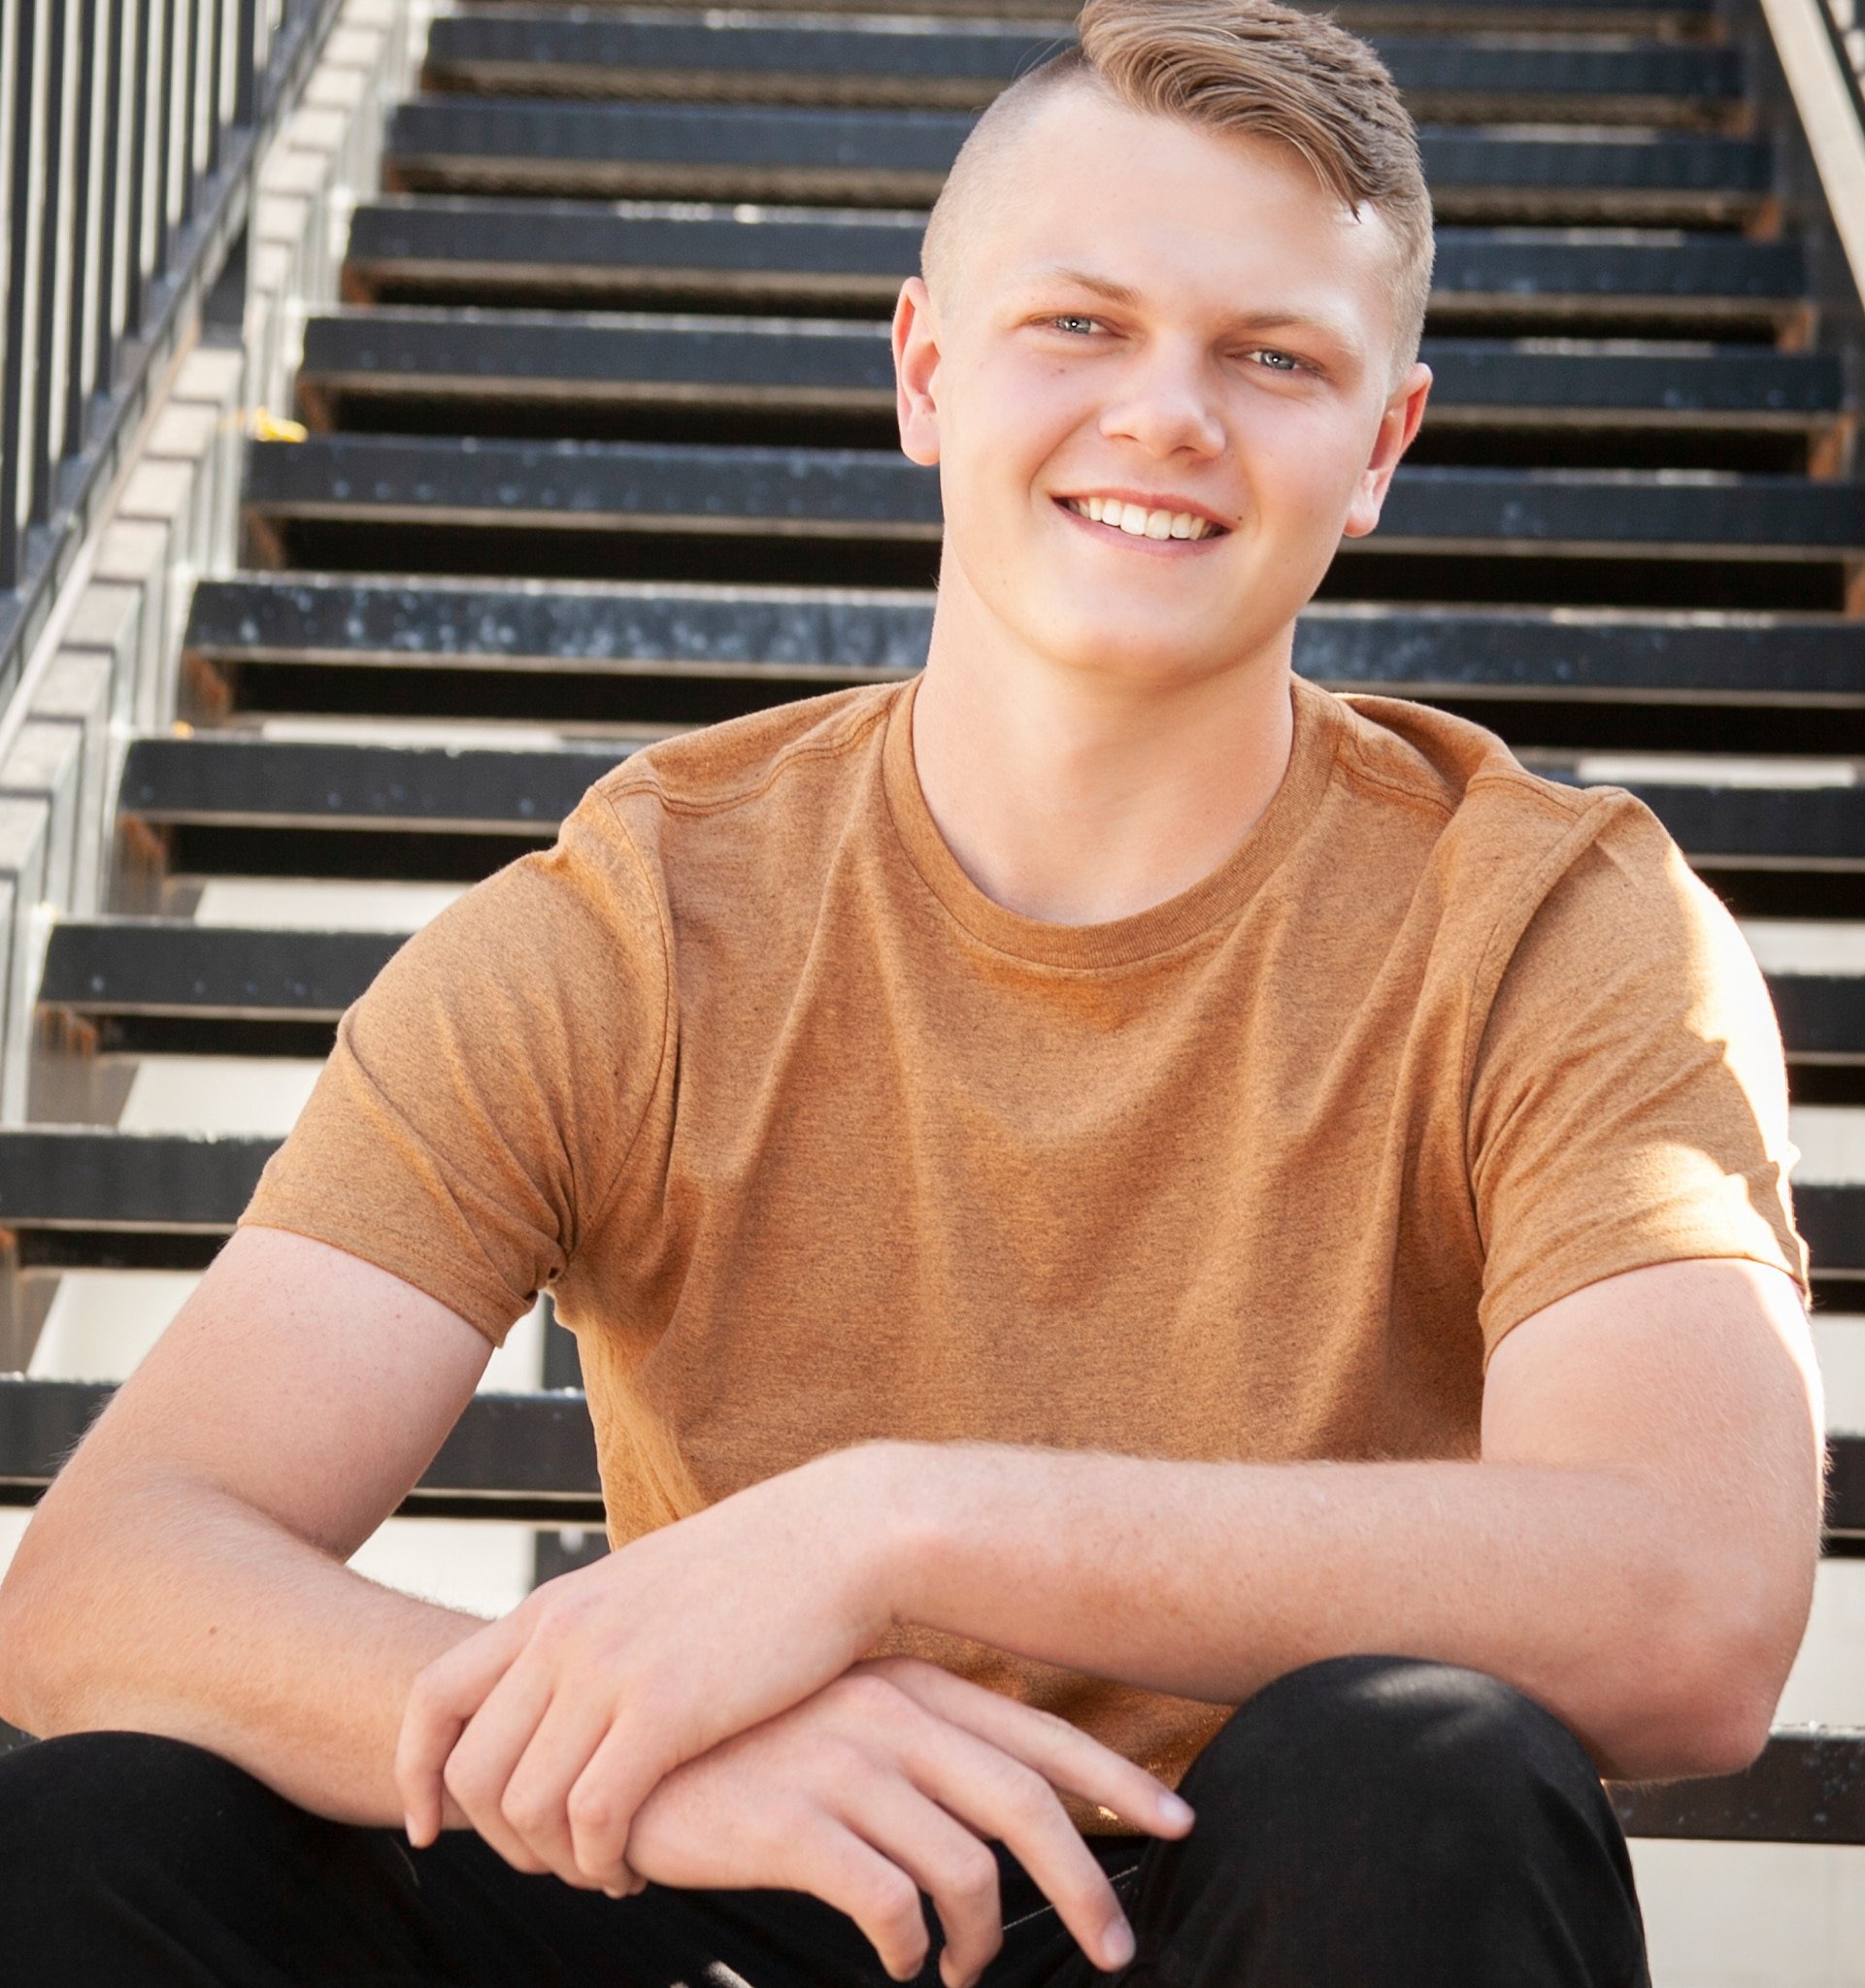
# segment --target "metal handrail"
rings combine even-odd
[[[0,0],[0,704],[10,696],[149,404],[153,377],[174,353],[177,331],[238,251],[257,164],[271,131],[292,102],[337,11],[337,0]]]
[[[1865,297],[1865,11],[1856,0],[1760,0],[1776,50],[1822,186],[1831,216],[1861,297]]]

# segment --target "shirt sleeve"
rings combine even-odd
[[[292,1230],[359,1256],[414,1284],[462,1315],[497,1344],[596,1224],[654,1089],[667,1024],[667,951],[661,901],[601,785],[566,820],[554,848],[519,860],[466,893],[408,942],[340,1022],[335,1047],[294,1130],[267,1166],[241,1223]]]
[[[1470,1174],[1486,1263],[1481,1310],[1486,1356],[1517,1322],[1589,1283],[1635,1268],[1692,1258],[1747,1258],[1785,1270],[1806,1288],[1807,1255],[1792,1223],[1786,1083],[1780,1036],[1763,978],[1733,918],[1690,869],[1655,817],[1630,795],[1601,796],[1598,830],[1533,911],[1501,972],[1472,1064],[1467,1123]]]

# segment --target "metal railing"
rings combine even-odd
[[[224,273],[235,286],[243,267],[241,233],[264,139],[293,95],[336,11],[336,0],[0,0],[0,704],[10,695],[149,400],[151,378],[174,353],[177,327]]]

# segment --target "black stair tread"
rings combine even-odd
[[[593,1435],[585,1398],[580,1390],[474,1395],[401,1511],[410,1515],[481,1515],[493,1518],[601,1522],[602,1509]],[[32,1378],[0,1375],[0,1504],[26,1504],[41,1492],[116,1390],[109,1382]]]
[[[1865,865],[1865,786],[1770,787],[1633,781],[1622,783],[1653,812],[1694,863],[1718,869],[1816,867],[1853,872]]]
[[[120,814],[150,822],[520,835],[529,839],[551,833],[593,782],[628,754],[622,745],[565,745],[549,748],[449,747],[264,740],[210,736],[140,738],[128,747],[118,798]]]
[[[309,1020],[334,1020],[360,995],[402,944],[406,935],[340,929],[225,927],[156,918],[62,919],[50,935],[38,1000],[78,1014],[177,1015],[250,1018],[283,1015]]]
[[[1865,1732],[1814,1728],[1775,1732],[1759,1761],[1740,1774],[1656,1784],[1609,1784],[1622,1829],[1633,1838],[1865,1844]]]
[[[39,1002],[83,1016],[185,1016],[199,1018],[334,1020],[360,996],[405,940],[405,935],[362,931],[208,926],[182,919],[102,917],[61,920],[50,933]],[[1767,978],[1791,1059],[1865,1063],[1865,975],[1774,975]]]
[[[694,585],[357,580],[342,576],[254,575],[196,584],[184,642],[187,653],[221,663],[251,658],[395,666],[431,660],[445,665],[527,670],[777,670],[842,682],[904,674],[923,662],[931,619],[931,596],[914,591]]]
[[[1576,30],[1653,33],[1669,28],[1704,31],[1714,27],[1715,0],[1338,0],[1326,11],[1361,33],[1388,24],[1411,28],[1444,18],[1458,32],[1573,26]],[[1074,0],[910,0],[892,9],[877,0],[735,0],[731,12],[745,14],[868,16],[891,13],[945,20],[977,18],[1043,21],[1061,33],[1069,32],[1075,10]],[[499,12],[508,6],[529,12],[539,0],[472,0],[475,13]],[[584,0],[593,12],[640,10],[644,0]],[[697,0],[669,0],[673,6],[697,6]]]
[[[352,282],[368,285],[398,272],[565,286],[597,295],[702,292],[749,298],[814,296],[884,305],[917,265],[924,215],[769,207],[747,215],[725,205],[509,200],[456,196],[406,195],[363,203],[352,215],[347,264]],[[1809,281],[1805,252],[1798,244],[1710,233],[1585,229],[1471,228],[1438,228],[1432,306],[1441,311],[1460,299],[1549,309],[1557,298],[1634,312],[1659,305],[1714,317],[1743,307],[1798,306]]]
[[[533,391],[558,404],[571,388],[589,399],[666,399],[676,404],[761,402],[890,413],[896,397],[890,340],[886,326],[849,321],[376,307],[319,314],[307,321],[299,381],[301,389],[508,396]],[[1632,342],[1426,339],[1419,354],[1435,373],[1428,420],[1458,410],[1501,415],[1533,409],[1570,416],[1594,412],[1696,419],[1837,414],[1845,399],[1838,354],[1717,347],[1643,346]]]
[[[265,1162],[282,1142],[275,1137],[121,1131],[115,1128],[32,1126],[0,1129],[0,1203],[12,1231],[79,1230],[96,1234],[150,1232],[201,1236],[229,1232],[252,1194]]]
[[[1602,22],[1623,19],[1632,31],[1652,31],[1652,22],[1704,30],[1714,25],[1715,0],[1338,0],[1326,11],[1364,33],[1371,25],[1391,22],[1412,26],[1442,17],[1456,21],[1458,31],[1476,31],[1499,24],[1517,27],[1556,17],[1603,32]],[[942,19],[986,18],[1045,21],[1065,33],[1075,14],[1074,0],[911,0],[891,9],[877,0],[735,0],[731,12],[749,14],[871,15],[892,13]],[[529,11],[539,0],[472,0],[476,12],[497,12],[508,6]],[[593,11],[641,9],[644,0],[584,0]],[[698,0],[669,0],[673,6],[698,6]]]
[[[1797,1062],[1865,1063],[1865,975],[1772,973],[1766,977],[1789,1056]]]
[[[686,94],[740,101],[754,93],[772,101],[977,103],[1075,40],[1041,24],[905,18],[756,20],[710,15],[680,17],[619,9],[606,13],[467,14],[438,17],[430,26],[423,78],[428,89],[562,93],[588,97]],[[1744,87],[1740,53],[1724,44],[1536,42],[1506,33],[1487,39],[1382,32],[1376,45],[1399,87],[1414,99],[1449,94],[1642,99],[1732,97]]]
[[[0,1128],[0,1199],[9,1228],[17,1231],[66,1228],[96,1232],[159,1229],[195,1233],[230,1231],[247,1204],[265,1162],[282,1142],[270,1137],[131,1132],[111,1128],[28,1126]],[[1865,1280],[1865,1185],[1795,1184],[1795,1217],[1814,1256],[1816,1276]],[[1865,1532],[1865,1485],[1860,1486],[1851,1527]]]
[[[941,529],[937,474],[886,450],[723,447],[637,443],[508,441],[350,434],[314,436],[302,443],[257,443],[249,451],[245,494],[248,510],[266,518],[380,519],[570,531],[596,529],[933,541]],[[1552,553],[1574,548],[1656,555],[1812,561],[1865,550],[1865,483],[1681,472],[1516,470],[1404,466],[1398,471],[1376,537],[1344,542],[1345,552],[1473,547]]]
[[[121,813],[148,822],[187,822],[471,833],[549,834],[599,777],[627,753],[615,744],[460,749],[341,742],[316,744],[210,735],[137,739],[128,751],[119,797]],[[1692,859],[1718,865],[1865,867],[1865,786],[1769,787],[1653,781],[1625,783],[1663,822]]]
[[[931,198],[975,119],[967,114],[933,112],[597,103],[483,97],[422,97],[401,103],[390,116],[384,146],[384,182],[408,187],[443,182],[456,189],[500,182],[593,191],[843,199],[856,205],[893,205],[905,198]],[[1576,201],[1586,210],[1738,213],[1755,204],[1771,184],[1775,151],[1767,140],[1686,134],[1509,133],[1426,126],[1419,130],[1420,154],[1440,213],[1508,195],[1534,196],[1537,210]]]
[[[1794,1218],[1813,1257],[1815,1277],[1865,1285],[1865,1185],[1797,1182],[1793,1186]],[[1846,1309],[1865,1309],[1859,1302],[1859,1295],[1847,1294]]]
[[[222,665],[247,661],[542,672],[640,674],[768,672],[833,684],[889,678],[916,670],[925,656],[933,607],[927,593],[638,582],[521,582],[374,580],[336,576],[258,574],[197,583],[184,642],[188,654]],[[1748,704],[1798,703],[1844,708],[1865,704],[1865,651],[1857,621],[1844,616],[1316,605],[1297,623],[1296,661],[1303,674],[1340,688],[1602,698],[1625,695]]]
[[[601,1499],[586,1397],[578,1389],[546,1392],[475,1395],[420,1483],[429,1496]],[[112,1382],[42,1378],[0,1375],[0,1503],[23,1504],[42,1491],[115,1391]],[[1827,1504],[1829,1540],[1843,1547],[1865,1530],[1865,1436],[1840,1434],[1830,1439],[1835,1464]],[[10,1129],[0,1135],[0,1169],[7,1166],[9,1146],[30,1147],[33,1136]],[[118,1135],[117,1141],[133,1144],[137,1136]],[[1865,1820],[1865,1800],[1860,1800],[1858,1820]]]

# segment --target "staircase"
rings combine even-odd
[[[8,1210],[0,1342],[27,1360],[63,1274],[200,1269],[236,1220],[275,1138],[119,1126],[133,1079],[169,1059],[316,1060],[399,935],[318,921],[318,888],[430,903],[537,847],[603,767],[666,731],[914,670],[924,653],[939,533],[936,480],[897,454],[885,315],[916,256],[921,215],[979,106],[1067,34],[1061,0],[916,0],[910,21],[814,0],[809,16],[476,4],[433,21],[420,92],[391,118],[380,193],[352,217],[340,306],[308,322],[296,393],[306,438],[250,445],[244,498],[245,571],[196,588],[184,642],[181,723],[132,743],[121,774],[111,915],[60,923],[46,954],[30,1124],[0,1131],[0,1207]],[[1418,697],[1489,724],[1542,771],[1639,792],[1747,925],[1782,1016],[1806,1171],[1797,1198],[1831,1334],[1864,1330],[1865,1166],[1845,1157],[1865,1077],[1865,487],[1853,467],[1856,408],[1759,98],[1744,22],[1699,0],[1342,0],[1338,17],[1374,37],[1417,112],[1442,229],[1425,356],[1438,384],[1376,535],[1347,543],[1299,636],[1298,668],[1327,686]],[[407,1508],[540,1524],[539,1575],[560,1570],[601,1511],[586,1420],[571,1393],[481,1394]],[[1865,1737],[1782,1735],[1751,1775],[1619,1797],[1642,1834],[1865,1843]],[[38,1376],[0,1381],[0,1496],[29,1500],[98,1407],[105,1384]],[[1865,1435],[1837,1439],[1829,1550],[1865,1554]],[[574,1344],[552,1327],[538,1378],[575,1387]]]

